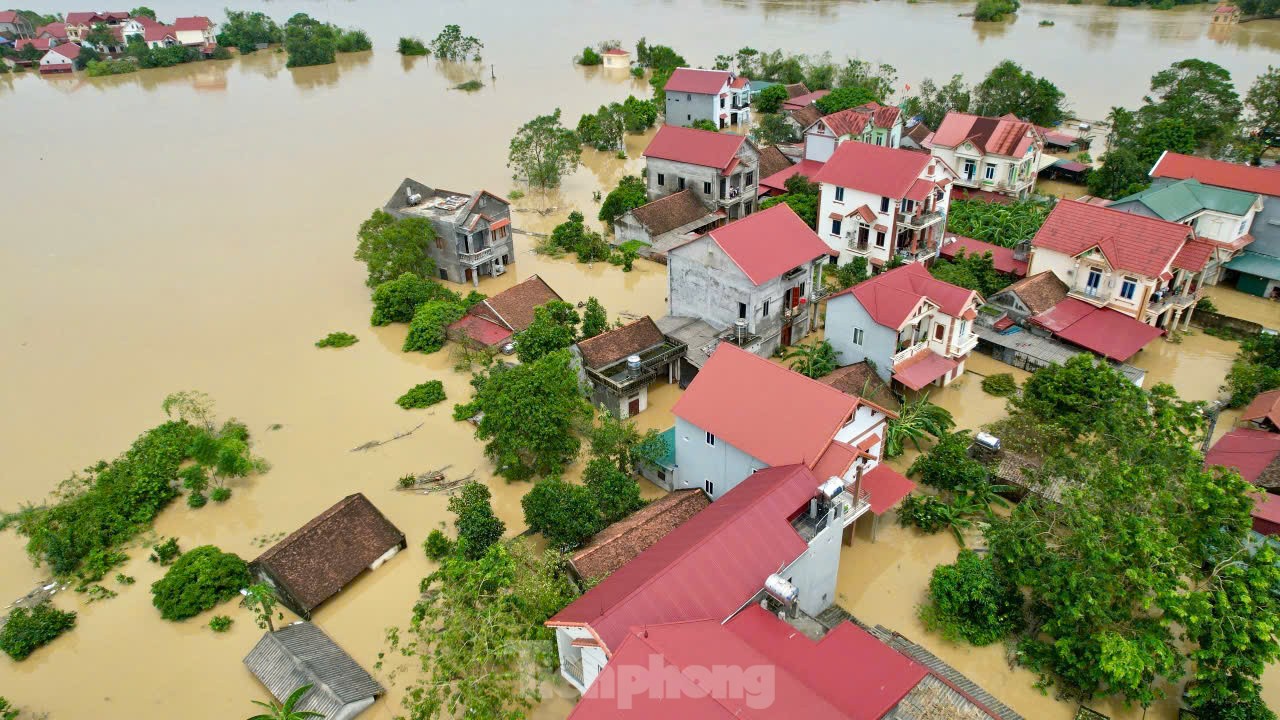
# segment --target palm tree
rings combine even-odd
[[[900,456],[904,450],[904,440],[910,439],[917,451],[920,449],[920,441],[926,434],[938,439],[955,425],[954,419],[949,411],[928,401],[928,393],[920,398],[904,404],[898,418],[890,419],[887,424],[885,454],[890,457]]]
[[[808,377],[816,379],[824,376],[836,369],[837,363],[834,349],[829,342],[824,340],[815,343],[796,345],[787,349],[783,356],[784,360],[788,361],[790,368]]]
[[[295,689],[281,706],[274,703],[265,703],[258,701],[251,702],[266,709],[267,713],[253,716],[247,720],[306,720],[310,718],[323,718],[323,714],[313,711],[295,709],[302,696],[313,687],[310,683]]]

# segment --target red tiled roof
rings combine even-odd
[[[1205,466],[1215,465],[1235,468],[1246,481],[1255,482],[1263,472],[1280,454],[1280,434],[1249,428],[1241,428],[1230,431],[1214,444],[1205,457]]]
[[[740,89],[747,86],[749,80],[744,77],[735,77],[730,83],[730,87],[736,89]]]
[[[495,347],[507,341],[513,335],[512,331],[485,318],[475,315],[467,314],[447,327],[450,332],[461,334],[483,347]]]
[[[937,354],[929,349],[925,349],[903,363],[901,368],[893,373],[892,378],[913,390],[919,390],[947,374],[958,366],[958,361]]]
[[[861,134],[864,130],[867,122],[871,120],[871,115],[856,108],[849,108],[823,117],[819,120],[838,137],[849,135],[856,136]]]
[[[832,253],[831,249],[814,232],[787,204],[781,203],[768,209],[754,213],[722,227],[711,230],[707,234],[733,261],[754,284],[759,285],[808,262]]]
[[[104,18],[97,13],[89,10],[89,12],[68,12],[65,17],[65,21],[67,25],[89,25]]]
[[[727,71],[694,69],[690,68],[677,68],[672,73],[664,87],[665,92],[679,92],[703,94],[718,94],[733,75]]]
[[[1062,339],[1114,360],[1124,362],[1128,360],[1151,341],[1163,334],[1163,331],[1110,308],[1098,308],[1078,299],[1068,297],[1046,312],[1033,316],[1031,321],[1046,328]]]
[[[922,202],[926,199],[936,186],[934,182],[923,179],[917,179],[912,183],[904,197],[906,199],[916,202]]]
[[[625,55],[629,54],[628,51],[624,50],[620,48],[609,48],[602,53],[605,55]]]
[[[212,22],[208,17],[200,16],[193,16],[189,17],[179,17],[174,19],[173,28],[178,31],[204,31],[212,26]]]
[[[618,651],[631,626],[712,618],[718,622],[732,614],[761,589],[767,576],[797,558],[808,546],[791,525],[788,518],[814,497],[819,481],[804,465],[789,465],[757,471],[553,616],[546,625],[589,626],[609,651]]]
[[[40,50],[48,50],[50,47],[50,39],[46,38],[23,38],[15,41],[15,50],[21,50],[30,44]]]
[[[1245,421],[1257,421],[1265,418],[1280,429],[1280,389],[1259,393],[1242,412],[1241,419]]]
[[[1252,526],[1254,530],[1264,534],[1277,535],[1276,527],[1280,526],[1280,496],[1264,491],[1259,491],[1255,496],[1255,504],[1251,514],[1255,521]]]
[[[16,11],[8,10],[10,11],[0,11],[0,23],[16,23],[18,19],[18,15]]]
[[[35,28],[37,37],[47,32],[56,38],[63,39],[67,39],[66,22],[55,22]]]
[[[1181,179],[1194,178],[1204,184],[1262,194],[1280,198],[1280,172],[1275,172],[1262,168],[1191,156],[1166,151],[1151,170],[1151,177]]]
[[[859,107],[872,113],[872,123],[875,127],[882,128],[891,128],[897,121],[900,115],[900,109],[895,106],[888,106],[880,105],[874,102],[871,102]]]
[[[1033,247],[1056,251],[1074,257],[1096,246],[1100,248],[1114,268],[1138,273],[1148,277],[1158,277],[1181,251],[1185,242],[1193,237],[1193,232],[1188,226],[1072,200],[1064,199],[1058,202],[1032,240]]]
[[[806,159],[770,176],[763,178],[758,182],[760,186],[780,193],[785,192],[785,181],[796,175],[802,175],[812,180],[813,176],[821,169],[824,162]]]
[[[665,337],[650,317],[646,315],[625,326],[607,331],[579,342],[577,346],[586,367],[596,369],[606,366],[664,343]]]
[[[797,463],[814,466],[835,434],[854,413],[859,400],[836,389],[727,343],[721,343],[672,409],[673,414],[722,439],[748,455],[773,466]]]
[[[1202,239],[1193,239],[1187,241],[1173,261],[1173,267],[1193,272],[1203,270],[1213,253],[1215,247],[1213,243]]]
[[[915,483],[892,468],[882,462],[862,477],[862,488],[870,493],[869,500],[872,512],[877,515],[881,515],[894,506],[913,491],[917,487]]]
[[[563,299],[536,274],[523,281],[475,305],[467,313],[471,315],[477,315],[499,325],[509,328],[515,332],[521,332],[533,322],[535,308],[552,301]]]
[[[845,142],[839,146],[814,179],[815,182],[825,183],[858,190],[881,196],[899,199],[904,198],[912,185],[924,172],[933,159],[930,155],[924,153],[886,147],[859,142]]]
[[[581,578],[602,578],[619,569],[653,544],[708,506],[711,502],[701,489],[675,490],[654,501],[627,517],[609,526],[597,534],[588,545],[577,551],[571,558],[571,564]]]
[[[782,106],[783,109],[800,109],[809,106],[830,93],[830,90],[823,89],[791,98],[785,101]]]
[[[176,39],[176,31],[174,27],[170,26],[156,24],[144,26],[143,39],[148,42],[156,42],[163,41],[166,37]]]
[[[663,125],[643,153],[644,156],[686,163],[723,170],[729,167],[737,158],[737,154],[747,138],[741,135],[669,125]]]
[[[949,236],[939,250],[941,256],[949,260],[954,258],[959,250],[963,249],[967,256],[980,255],[990,252],[992,256],[993,266],[997,271],[1022,277],[1027,273],[1028,265],[1025,260],[1015,260],[1013,249],[962,236]]]
[[[850,216],[856,214],[865,222],[869,224],[874,222],[876,218],[875,212],[868,205],[864,204],[849,214]]]
[[[882,273],[834,295],[853,294],[875,322],[884,326],[897,329],[904,322],[922,299],[927,299],[939,306],[944,313],[953,317],[960,317],[971,300],[979,297],[976,292],[936,279],[919,262],[910,264]]]
[[[80,46],[73,43],[65,43],[52,47],[48,53],[66,58],[68,62],[73,61],[79,57],[81,49]]]
[[[986,153],[1021,158],[1031,146],[1033,141],[1029,135],[1036,133],[1035,126],[1009,115],[999,118],[991,118],[956,112],[948,112],[931,139],[931,145],[955,148],[969,140]]]

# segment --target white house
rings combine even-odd
[[[191,17],[179,17],[174,20],[173,28],[177,42],[183,46],[205,48],[216,45],[215,24],[206,16],[193,16]]]
[[[945,386],[963,374],[968,356],[978,342],[974,324],[982,299],[976,292],[935,279],[922,264],[912,263],[878,275],[830,297],[827,302],[825,336],[835,350],[842,366],[868,359],[881,377],[913,391],[931,384]]]
[[[984,192],[1007,196],[1025,197],[1033,191],[1044,145],[1044,139],[1034,125],[1009,115],[998,118],[985,117],[950,111],[927,143],[933,156],[944,162],[958,174],[956,184],[979,195]]]
[[[750,81],[743,77],[738,77],[727,71],[678,68],[673,71],[664,88],[666,98],[664,122],[669,125],[687,126],[696,121],[703,120],[711,122],[720,128],[739,125],[747,128],[750,124]]]
[[[817,221],[819,237],[838,253],[840,265],[846,263],[854,256],[865,256],[873,267],[884,267],[895,253],[908,262],[925,262],[936,255],[943,236],[952,183],[957,176],[946,163],[922,153],[855,142],[843,142],[812,179],[822,187]]]
[[[804,130],[804,159],[822,162],[828,161],[838,145],[849,140],[894,148],[899,148],[901,141],[903,124],[900,109],[871,102],[864,105],[843,110],[821,117]]]
[[[50,48],[39,61],[39,70],[41,74],[69,73],[75,70],[75,61],[79,58],[81,48],[73,43],[67,43]]]

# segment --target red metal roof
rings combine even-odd
[[[155,24],[144,26],[143,35],[144,40],[150,42],[157,42],[162,41],[166,38],[171,38],[176,40],[176,31],[174,27],[164,25]]]
[[[485,347],[492,347],[500,344],[512,337],[513,333],[508,329],[477,315],[467,314],[459,320],[448,326],[448,330],[462,333],[472,340]]]
[[[733,75],[727,71],[682,68],[677,68],[672,73],[664,87],[665,92],[679,92],[703,94],[718,94]]]
[[[33,45],[39,50],[48,50],[50,47],[50,39],[46,38],[23,38],[15,41],[15,50],[21,50],[29,45]]]
[[[998,118],[985,117],[956,112],[948,112],[931,139],[931,145],[956,148],[969,139],[985,153],[1021,158],[1031,146],[1033,141],[1031,135],[1036,132],[1034,126],[1011,115]]]
[[[918,390],[940,378],[958,366],[958,361],[937,354],[931,350],[926,349],[904,362],[901,368],[893,373],[892,378],[913,390]]]
[[[803,175],[811,180],[822,167],[824,162],[806,159],[800,162],[760,180],[759,185],[763,188],[767,188],[781,193],[785,191],[785,181],[796,175]]]
[[[783,103],[783,109],[801,109],[812,104],[818,100],[830,94],[830,90],[823,89],[806,94],[790,98]]]
[[[756,472],[567,606],[548,621],[547,625],[589,626],[610,652],[619,650],[629,628],[638,625],[675,622],[710,618],[718,622],[730,616],[762,588],[766,577],[797,558],[808,547],[788,519],[815,495],[819,482],[806,466],[796,464],[769,468]]]
[[[628,51],[624,50],[620,48],[611,48],[604,51],[603,54],[608,55],[625,55],[629,54]]]
[[[960,249],[964,249],[967,256],[980,255],[990,252],[992,256],[993,267],[998,271],[1023,277],[1027,274],[1028,264],[1025,260],[1015,260],[1013,249],[958,235],[949,235],[939,250],[941,256],[949,260],[954,258]]]
[[[825,183],[858,190],[881,196],[897,199],[904,198],[915,181],[920,178],[933,159],[928,154],[858,142],[845,142],[840,145],[815,178],[815,182]]]
[[[813,468],[814,475],[822,481],[832,477],[839,477],[843,479],[845,474],[860,455],[859,450],[845,443],[833,440],[823,453]]]
[[[752,214],[721,227],[711,230],[707,234],[757,286],[804,264],[833,252],[787,204],[780,203],[772,207]]]
[[[1138,273],[1147,277],[1158,277],[1182,250],[1184,243],[1193,238],[1193,231],[1188,226],[1064,198],[1058,202],[1031,242],[1033,247],[1049,249],[1074,257],[1096,246],[1100,248],[1114,268]]]
[[[737,158],[737,154],[746,138],[740,135],[669,125],[663,125],[643,153],[644,156],[686,163],[723,170],[729,167]]]
[[[1213,243],[1202,239],[1193,239],[1187,241],[1173,261],[1173,267],[1193,272],[1197,272],[1203,270],[1213,253],[1215,247]]]
[[[37,37],[47,32],[57,39],[67,39],[66,22],[54,22],[36,28],[36,33]]]
[[[1280,496],[1264,491],[1258,491],[1255,496],[1255,504],[1251,514],[1255,521],[1253,525],[1253,529],[1264,534],[1275,535],[1280,533],[1277,529],[1280,524]]]
[[[173,28],[178,31],[203,31],[213,26],[209,17],[200,16],[174,18]]]
[[[1241,419],[1247,421],[1269,420],[1275,426],[1280,428],[1280,389],[1277,389],[1261,393],[1255,397],[1243,411]]]
[[[896,329],[906,320],[922,299],[927,299],[939,306],[944,313],[953,317],[960,317],[971,299],[980,299],[976,292],[936,279],[919,263],[912,263],[877,275],[852,287],[835,294],[832,298],[845,294],[853,294],[875,322],[884,326]]]
[[[68,62],[73,61],[80,56],[81,47],[73,43],[65,43],[52,47],[49,51],[49,53],[66,58]]]
[[[913,491],[916,487],[915,483],[892,468],[882,462],[862,477],[862,488],[869,492],[869,500],[872,512],[877,515],[881,515],[894,506]]]
[[[1146,324],[1111,308],[1098,308],[1076,298],[1066,298],[1050,309],[1031,318],[1032,322],[1046,328],[1062,339],[1114,360],[1125,362],[1150,342],[1164,333],[1161,329]]]
[[[1280,173],[1261,168],[1169,152],[1165,152],[1149,173],[1154,177],[1181,179],[1194,178],[1205,184],[1267,195],[1280,198]]]
[[[813,467],[835,434],[853,414],[858,404],[857,398],[727,343],[721,343],[671,410],[675,415],[720,438],[758,460],[774,466],[798,462]]]
[[[16,11],[9,10],[7,11],[0,11],[0,23],[15,23],[19,19]]]
[[[1249,428],[1239,428],[1229,432],[1216,442],[1205,456],[1205,466],[1214,465],[1235,468],[1246,481],[1255,482],[1271,462],[1280,456],[1280,434]]]

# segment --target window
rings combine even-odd
[[[858,345],[862,345],[864,337],[864,331],[859,328],[854,328],[853,331],[852,340],[853,344]]]
[[[657,173],[657,185],[661,187],[665,185],[665,177],[663,173]]]
[[[1008,173],[1008,180],[1011,185],[1014,182],[1016,177],[1016,169],[1014,165],[1010,165]]]
[[[704,182],[704,194],[710,195],[712,192],[712,183],[708,181],[709,182]]]
[[[967,332],[967,320],[961,320],[959,326],[959,336],[964,337]]]
[[[754,184],[754,171],[748,171],[745,176],[745,186],[749,186]]]
[[[714,495],[714,486],[713,482],[708,479],[704,481],[704,486],[705,492],[709,495]]]
[[[984,171],[984,175],[985,179],[989,180],[993,180],[995,176],[996,166],[993,164],[986,164]]]
[[[708,431],[706,434],[706,445],[714,447],[715,445],[716,439],[714,434]]]
[[[1122,282],[1120,293],[1120,296],[1124,299],[1129,300],[1133,300],[1136,290],[1136,280],[1133,278],[1125,277]]]
[[[437,236],[435,240],[435,244],[437,248],[443,250],[445,246],[444,238]]]
[[[691,101],[692,97],[691,94],[686,94],[686,99],[687,101]]]
[[[840,236],[842,227],[842,220],[834,220],[834,218],[831,222],[831,235],[836,236]]]
[[[876,247],[885,247],[886,234],[882,231],[878,231],[876,234]]]
[[[689,115],[687,115],[687,120],[691,121],[691,114]]]
[[[975,174],[976,168],[974,160],[965,159],[963,166],[963,172],[966,178],[972,180]]]
[[[750,214],[753,209],[753,202],[749,200],[744,203],[744,208],[745,214]]]
[[[769,300],[765,300],[762,305],[762,317],[768,317],[769,313]]]
[[[799,294],[795,297],[804,297],[805,291],[805,284],[806,283],[802,282],[797,286],[796,291]]]
[[[879,146],[884,144],[883,143],[883,136],[879,135],[876,135],[875,140],[875,145]]]
[[[834,198],[835,202],[843,202],[845,193],[843,187],[836,187],[834,193]]]
[[[726,98],[722,97],[719,100],[719,106],[723,109],[726,105]]]
[[[685,178],[681,177],[677,177],[677,183],[678,189],[682,190],[686,188],[686,183]]]
[[[940,341],[944,340],[945,334],[945,326],[940,323],[934,325],[935,329],[934,338],[936,341]]]
[[[914,201],[910,200],[903,200],[903,212],[910,213],[914,208]]]
[[[1246,230],[1247,222],[1243,219],[1239,224],[1236,234],[1237,237],[1244,234]]]
[[[438,273],[441,280],[449,280],[448,274],[445,269],[438,269]]]
[[[1086,293],[1091,296],[1096,295],[1099,287],[1102,275],[1101,271],[1096,268],[1091,268],[1087,277],[1086,286]]]
[[[739,302],[738,305],[738,319],[745,319],[747,315],[747,307],[745,303]]]
[[[880,205],[880,212],[884,213],[889,211],[890,205],[890,198],[886,197],[882,197]]]

